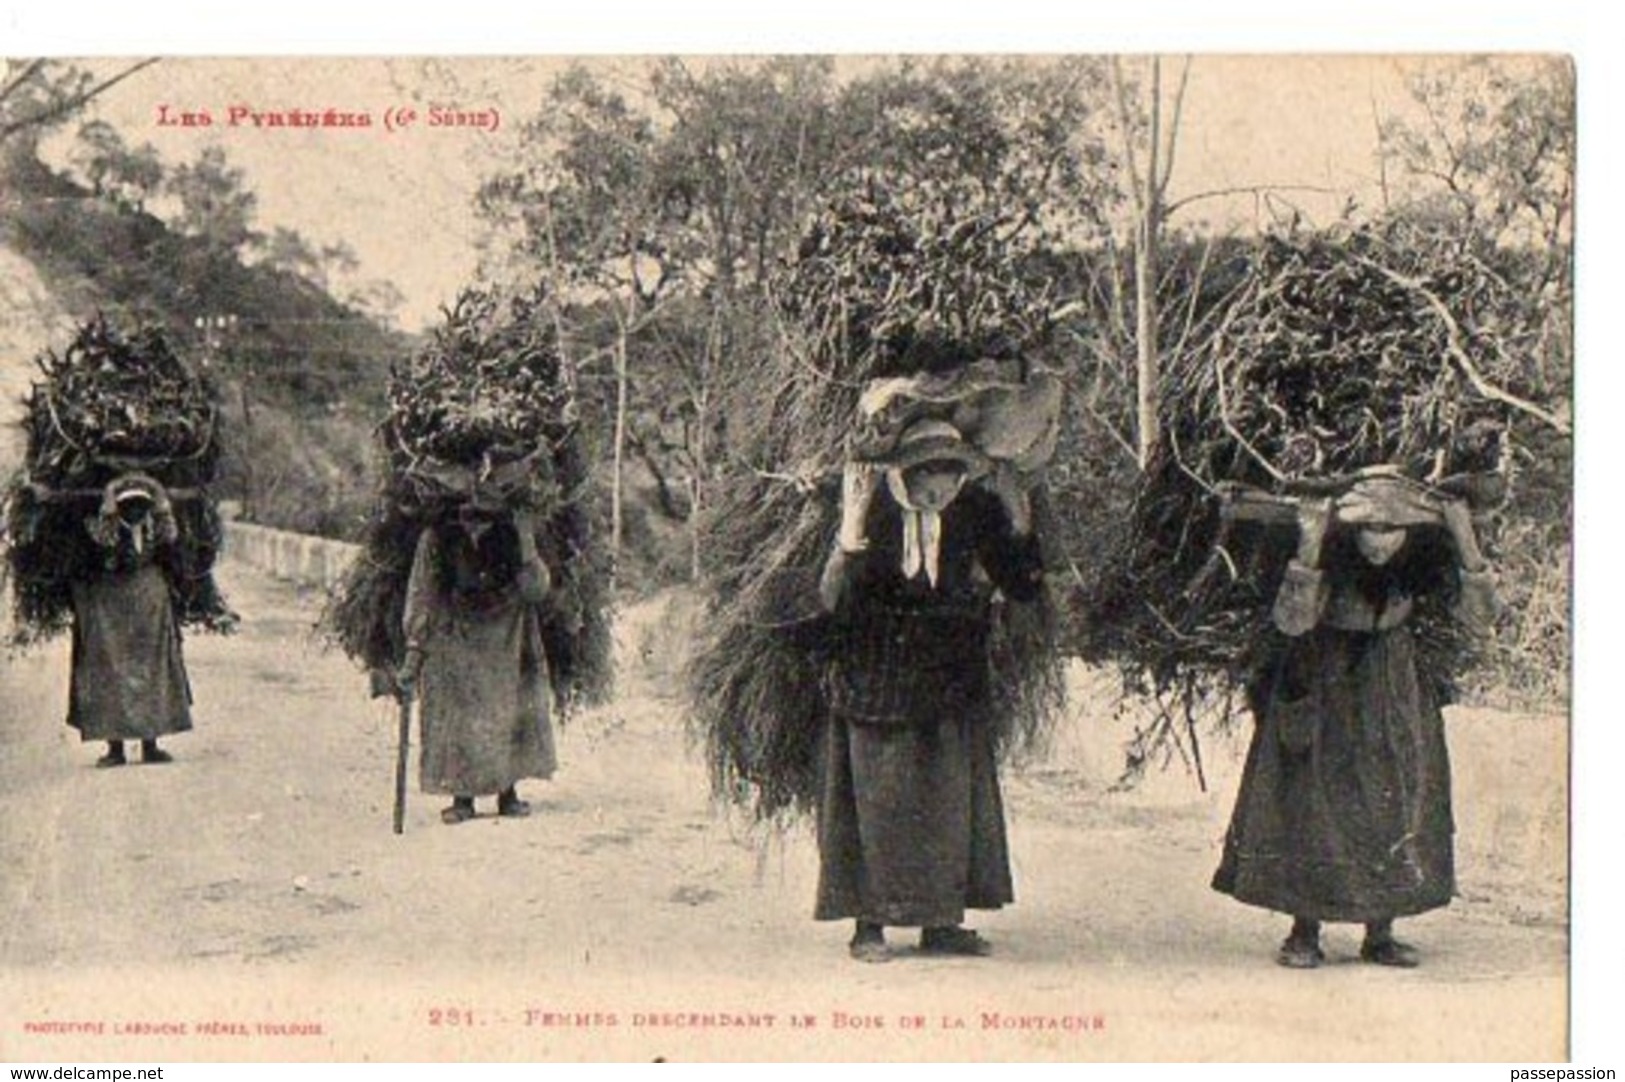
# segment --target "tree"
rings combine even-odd
[[[111,75],[99,79],[90,72],[60,60],[35,58],[31,59],[7,59],[0,80],[0,145],[11,151],[13,141],[21,140],[30,154],[43,134],[67,120],[96,98],[136,73],[158,62],[154,57],[122,66]]]
[[[742,364],[754,363],[762,348],[771,348],[764,331],[764,286],[782,258],[795,245],[803,211],[820,180],[820,167],[834,155],[833,64],[825,58],[779,57],[760,62],[722,62],[695,71],[678,59],[659,63],[650,74],[651,94],[666,120],[655,169],[667,209],[667,242],[687,304],[688,326],[680,333],[666,335],[666,382],[675,394],[665,412],[667,430],[679,433],[670,450],[687,480],[691,579],[702,576],[708,488],[723,454],[726,419],[718,390]]]
[[[649,75],[650,93],[662,119],[662,137],[653,169],[668,213],[669,242],[692,288],[732,295],[760,284],[793,241],[806,200],[835,155],[832,65],[825,57],[779,57],[759,62],[730,61],[710,64],[698,72],[677,58],[659,62]]]
[[[1151,57],[1147,104],[1143,125],[1130,109],[1128,89],[1119,60],[1113,60],[1113,83],[1118,102],[1124,159],[1128,168],[1135,213],[1133,239],[1135,294],[1136,404],[1136,453],[1141,470],[1147,467],[1158,439],[1159,344],[1158,337],[1158,254],[1167,213],[1167,191],[1173,170],[1183,102],[1190,69],[1188,58],[1183,66],[1165,131],[1160,57]]]
[[[245,186],[245,175],[241,169],[229,165],[224,150],[211,145],[201,151],[196,161],[175,167],[166,184],[167,192],[179,200],[179,210],[170,224],[183,235],[199,239],[210,256],[236,258],[244,247],[261,239],[252,228],[258,197]]]
[[[1509,395],[1520,404],[1502,448],[1510,495],[1489,528],[1508,614],[1491,645],[1490,673],[1498,691],[1538,701],[1563,697],[1569,665],[1570,580],[1564,554],[1571,542],[1573,445],[1568,422],[1573,406],[1573,240],[1575,133],[1574,69],[1568,59],[1549,57],[1473,57],[1419,64],[1408,83],[1413,107],[1385,118],[1380,125],[1382,159],[1390,181],[1385,214],[1467,267],[1488,269],[1510,300],[1481,315],[1470,346],[1490,346],[1494,362],[1478,375],[1492,395]]]
[[[1105,427],[1115,442],[1131,452],[1137,469],[1144,470],[1161,436],[1157,407],[1164,371],[1174,357],[1191,347],[1212,299],[1206,286],[1217,251],[1229,248],[1234,235],[1182,224],[1180,214],[1208,200],[1243,194],[1270,199],[1291,192],[1329,193],[1324,187],[1298,184],[1258,184],[1169,195],[1180,145],[1184,101],[1194,63],[1188,56],[1179,63],[1176,83],[1165,85],[1162,58],[1152,56],[1133,63],[1115,57],[1111,63],[1112,120],[1107,126],[1116,144],[1115,160],[1127,175],[1129,218],[1102,229],[1094,260],[1085,260],[1082,304],[1099,322],[1088,334],[1085,346],[1097,357],[1089,375],[1092,400],[1107,386],[1126,388],[1132,401],[1121,411],[1114,404],[1089,412],[1095,422]]]
[[[359,266],[359,260],[351,246],[344,241],[318,246],[296,230],[283,226],[276,226],[262,241],[261,262],[301,278],[325,292],[334,293],[335,276],[352,274]]]
[[[649,119],[578,63],[565,72],[552,87],[546,109],[523,127],[527,157],[506,173],[489,179],[478,192],[477,209],[513,254],[538,269],[550,285],[562,345],[566,342],[562,307],[574,298],[603,301],[613,314],[617,332],[610,354],[615,364],[615,394],[610,549],[618,557],[623,533],[622,486],[628,403],[628,339],[670,281],[672,269],[658,231],[666,211],[651,169],[655,131]]]
[[[730,407],[719,393],[774,345],[769,284],[801,240],[814,212],[875,183],[905,191],[927,214],[950,208],[994,222],[1011,254],[1078,242],[1105,227],[1116,188],[1104,144],[1086,122],[1105,84],[1103,66],[1089,61],[904,60],[863,66],[842,82],[828,59],[798,57],[763,60],[659,61],[646,68],[635,92],[579,65],[554,84],[544,112],[526,126],[522,159],[481,188],[479,207],[491,229],[487,257],[512,255],[555,285],[559,313],[595,302],[614,314],[613,341],[587,344],[583,366],[600,356],[614,358],[616,476],[629,443],[662,477],[685,477],[694,539],[691,565],[697,572],[706,485],[732,453],[725,443]],[[620,484],[611,485],[612,517],[619,523]]]
[[[546,111],[526,126],[527,159],[482,187],[479,209],[510,250],[550,280],[561,305],[594,301],[614,316],[613,340],[599,353],[589,351],[582,364],[606,355],[614,362],[612,544],[619,550],[623,515],[621,475],[629,444],[663,481],[680,468],[689,494],[687,517],[696,525],[709,463],[709,443],[717,428],[711,387],[737,337],[735,323],[716,314],[735,305],[741,283],[757,283],[790,239],[804,172],[818,156],[818,114],[828,96],[828,61],[785,59],[758,64],[721,62],[694,73],[678,60],[659,62],[647,71],[647,92],[633,100],[580,64],[555,82]],[[662,307],[682,296],[703,330],[692,334],[665,331],[660,349],[634,357],[634,347],[648,351]],[[672,394],[689,420],[655,437],[648,418],[672,419]],[[677,446],[664,436],[673,430],[682,433]]]
[[[1565,58],[1471,58],[1422,66],[1410,77],[1409,86],[1419,117],[1389,116],[1379,127],[1385,161],[1400,168],[1400,202],[1432,204],[1498,244],[1519,244],[1557,255],[1572,241],[1575,117],[1573,68]]]
[[[1384,174],[1395,178],[1385,196],[1387,216],[1407,221],[1420,235],[1450,243],[1463,259],[1491,266],[1523,302],[1519,311],[1506,313],[1500,325],[1506,341],[1499,354],[1514,364],[1507,374],[1530,391],[1534,416],[1554,419],[1560,434],[1566,436],[1572,373],[1572,269],[1575,130],[1573,65],[1561,58],[1470,57],[1420,65],[1408,80],[1414,111],[1386,118],[1379,125]]]
[[[112,171],[112,160],[128,152],[121,134],[110,124],[99,120],[89,122],[81,126],[78,133],[79,151],[76,156],[94,193],[99,198],[107,193],[109,175]]]
[[[147,199],[161,187],[164,179],[164,169],[156,149],[149,141],[132,150],[115,127],[105,121],[95,120],[82,125],[78,133],[78,147],[75,158],[96,195],[137,211],[143,210]]]
[[[1104,142],[1097,119],[1106,85],[1104,66],[1092,58],[1071,57],[1051,60],[959,58],[922,62],[907,58],[848,84],[841,98],[841,153],[829,168],[836,176],[855,167],[905,176],[944,199],[962,199],[982,207],[1001,207],[1013,230],[1033,230],[1036,246],[1067,246],[1090,243],[1107,226],[1121,196],[1114,174],[1117,167]]]

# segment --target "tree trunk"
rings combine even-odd
[[[1154,220],[1150,208],[1142,225],[1136,253],[1136,314],[1138,455],[1141,468],[1147,468],[1160,434],[1157,410],[1157,394],[1159,379],[1156,282],[1157,272]]]
[[[1159,374],[1157,300],[1157,245],[1160,237],[1162,206],[1162,185],[1159,177],[1160,117],[1160,61],[1152,59],[1148,164],[1144,177],[1144,196],[1135,252],[1136,291],[1136,316],[1138,453],[1141,470],[1148,468],[1159,435],[1157,405]]]
[[[700,582],[702,570],[702,519],[705,483],[707,468],[707,443],[706,439],[708,419],[707,396],[702,390],[696,401],[697,419],[694,446],[689,525],[690,529],[691,553],[690,582],[696,583]]]
[[[619,565],[623,534],[623,473],[627,428],[628,386],[628,325],[622,319],[618,323],[615,353],[616,404],[614,428],[611,498],[611,578],[612,584]]]
[[[662,465],[657,454],[650,447],[647,439],[639,435],[635,426],[629,424],[627,431],[627,449],[649,472],[655,481],[657,497],[662,514],[675,522],[687,522],[689,511],[678,502],[674,492],[672,480]]]
[[[242,460],[243,474],[243,497],[240,515],[243,521],[252,523],[257,521],[258,509],[257,488],[254,461],[256,455],[254,425],[249,386],[249,379],[246,368],[239,382],[240,399],[244,428],[243,446],[246,450]]]

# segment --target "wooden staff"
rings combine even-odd
[[[1282,496],[1238,484],[1224,483],[1218,486],[1220,498],[1219,510],[1222,522],[1226,524],[1235,521],[1249,521],[1291,525],[1296,525],[1300,499],[1292,496]]]
[[[402,692],[397,694],[399,720],[393,810],[393,834],[402,835],[404,826],[412,703],[410,694]]]
[[[1374,521],[1396,526],[1444,523],[1442,504],[1460,498],[1440,490],[1414,482],[1394,481],[1388,491],[1364,496],[1358,483],[1338,492],[1326,492],[1320,499],[1333,499],[1333,520],[1350,525],[1358,525]],[[1218,487],[1221,522],[1248,521],[1285,525],[1295,525],[1300,506],[1316,495],[1298,494],[1280,495],[1234,483],[1221,483]]]

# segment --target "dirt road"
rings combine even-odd
[[[1091,718],[1087,693],[1051,760],[1008,779],[1018,904],[975,922],[998,946],[991,960],[927,960],[902,951],[892,964],[865,967],[845,958],[846,927],[810,920],[816,856],[809,833],[762,839],[710,806],[703,769],[684,741],[661,607],[645,606],[623,620],[624,672],[617,704],[575,719],[562,735],[558,778],[525,786],[534,817],[441,826],[437,799],[412,793],[404,836],[389,832],[395,717],[340,655],[322,653],[309,636],[318,600],[235,567],[225,581],[246,622],[238,637],[188,639],[198,729],[171,741],[174,764],[93,770],[96,752],[63,726],[67,657],[60,642],[0,666],[0,978],[0,1059],[870,1058],[1041,1059],[1550,1059],[1564,1055],[1567,952],[1563,718],[1453,714],[1462,898],[1401,928],[1428,960],[1414,972],[1383,971],[1355,961],[1356,928],[1329,931],[1330,966],[1306,974],[1270,963],[1285,922],[1208,890],[1235,776],[1236,748],[1209,748],[1215,791],[1202,795],[1177,769],[1130,793],[1109,793],[1119,732]]]

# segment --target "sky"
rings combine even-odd
[[[167,58],[125,80],[96,103],[93,115],[115,124],[131,146],[151,141],[170,164],[194,158],[205,145],[221,145],[258,197],[258,228],[290,227],[317,243],[347,242],[360,256],[357,279],[388,278],[405,294],[400,320],[410,330],[421,326],[474,275],[480,227],[471,201],[477,186],[515,154],[521,122],[534,115],[564,61],[560,58],[195,58]],[[1170,195],[1176,199],[1202,191],[1260,185],[1309,186],[1370,197],[1375,186],[1376,116],[1406,111],[1405,72],[1422,62],[1415,58],[1201,55],[1192,58],[1182,131]],[[260,114],[290,109],[371,114],[373,128],[290,129],[259,126],[233,108]],[[1193,203],[1185,218],[1245,223],[1257,210],[1253,196]],[[497,129],[429,126],[429,109],[436,105],[470,112],[495,111]],[[1344,198],[1296,191],[1283,193],[1317,217],[1330,217]],[[598,57],[588,61],[630,84],[638,79],[636,58]],[[416,110],[419,118],[403,129],[385,131],[383,118],[400,109]],[[162,122],[205,111],[213,122],[207,127]],[[64,132],[48,150],[59,161],[72,150],[71,133]],[[1163,65],[1169,96],[1182,59],[1171,56]],[[120,61],[103,58],[84,62],[98,71],[116,71]]]

